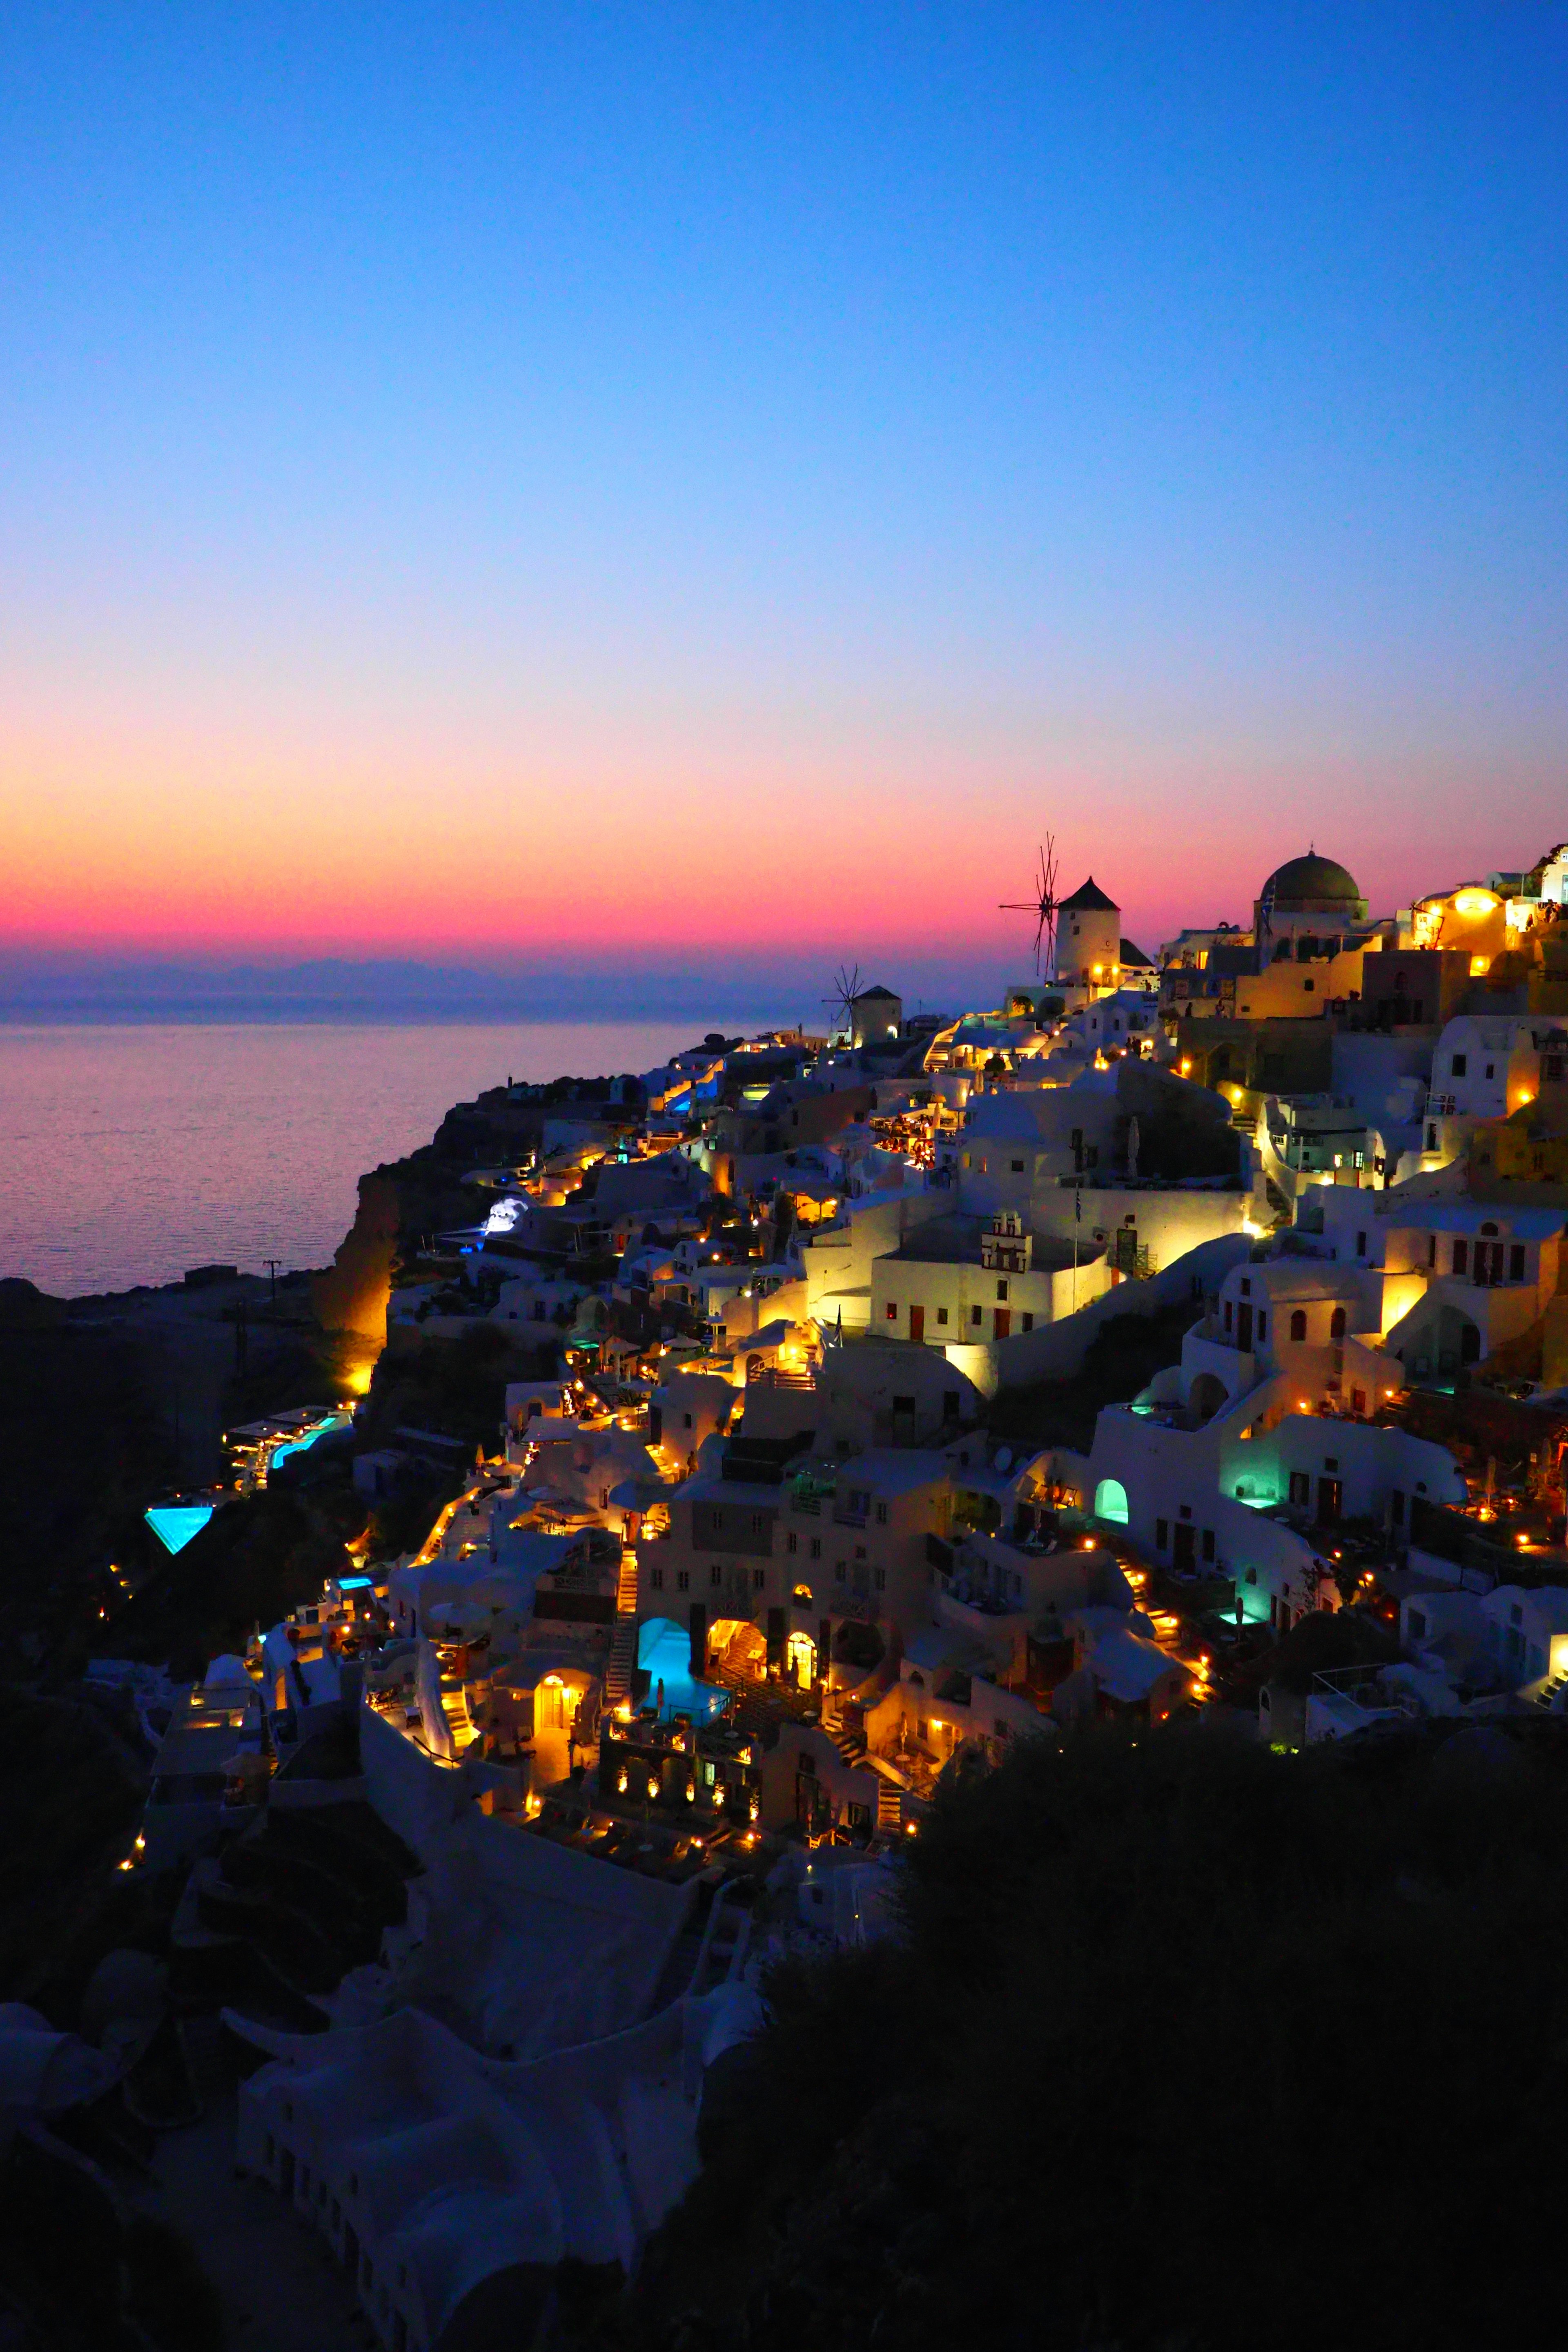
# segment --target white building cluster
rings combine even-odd
[[[545,2281],[564,2260],[630,2269],[692,2175],[704,2086],[756,2017],[759,1974],[781,1949],[879,1933],[892,1876],[951,1770],[998,1766],[1018,1741],[1070,1738],[1087,1721],[1239,1716],[1280,1745],[1421,1720],[1556,1708],[1568,1692],[1568,1558],[1563,1550],[1568,1269],[1568,850],[1521,875],[1490,874],[1374,919],[1347,870],[1313,852],[1279,867],[1241,924],[1185,929],[1152,961],[1121,935],[1120,909],[1091,879],[1059,905],[1051,973],[960,1018],[910,1018],[886,987],[848,992],[836,1035],[710,1039],[661,1068],[541,1105],[528,1145],[468,1173],[476,1212],[392,1301],[391,1362],[491,1325],[533,1368],[507,1389],[504,1424],[416,1551],[349,1575],[178,1702],[136,1861],[192,1859],[191,1936],[232,1920],[239,1844],[300,1853],[353,1804],[363,1918],[381,1922],[310,1983],[286,1968],[292,2022],[236,2000],[230,2023],[262,2061],[243,2088],[239,2153],[351,2264],[371,2326],[396,2352],[455,2343],[482,2302],[528,2340]],[[360,1454],[355,1481],[379,1496],[432,1434],[406,1430]]]

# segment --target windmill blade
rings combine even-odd
[[[826,1005],[838,1008],[843,1017],[843,1025],[852,1032],[855,1000],[859,992],[860,982],[859,968],[858,962],[851,969],[841,964],[835,977],[834,993],[822,1001]]]
[[[1054,834],[1047,833],[1039,848],[1037,871],[1034,878],[1035,896],[1027,902],[1001,902],[1001,910],[1026,912],[1037,918],[1034,948],[1037,973],[1044,971],[1043,952],[1048,938],[1053,957],[1057,932],[1058,907],[1058,874]]]

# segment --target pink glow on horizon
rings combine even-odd
[[[38,724],[14,736],[1,782],[10,814],[0,944],[14,949],[260,957],[402,955],[474,963],[607,958],[623,970],[675,958],[921,955],[989,960],[1020,971],[1027,962],[1030,927],[996,902],[1026,896],[1039,834],[1054,826],[1064,889],[1092,875],[1122,905],[1125,932],[1150,951],[1184,923],[1247,922],[1264,876],[1310,843],[1352,867],[1376,914],[1503,863],[1526,866],[1557,837],[1531,811],[1546,798],[1545,779],[1490,797],[1459,764],[1418,780],[1384,761],[1182,758],[1137,747],[1030,755],[1015,739],[968,750],[950,742],[793,740],[760,751],[721,729],[683,744],[652,723],[640,750],[635,730],[544,729],[534,757],[472,743],[303,747],[259,738],[235,744],[70,738]],[[1411,802],[1424,796],[1432,822],[1412,824]]]

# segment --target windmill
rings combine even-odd
[[[859,968],[858,962],[851,968],[840,966],[834,979],[834,992],[822,1001],[826,1006],[838,1008],[845,1034],[850,1043],[854,1043],[855,1001],[860,990]]]
[[[1037,873],[1035,878],[1036,896],[1029,902],[1001,902],[1000,911],[1020,911],[1036,916],[1037,921],[1034,949],[1037,972],[1045,975],[1047,961],[1054,962],[1058,900],[1057,896],[1058,872],[1053,834],[1047,833],[1039,849]]]

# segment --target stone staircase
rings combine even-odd
[[[616,1601],[616,1615],[605,1672],[605,1700],[606,1709],[614,1709],[629,1696],[637,1660],[639,1580],[637,1556],[634,1548],[625,1547],[621,1557]]]

